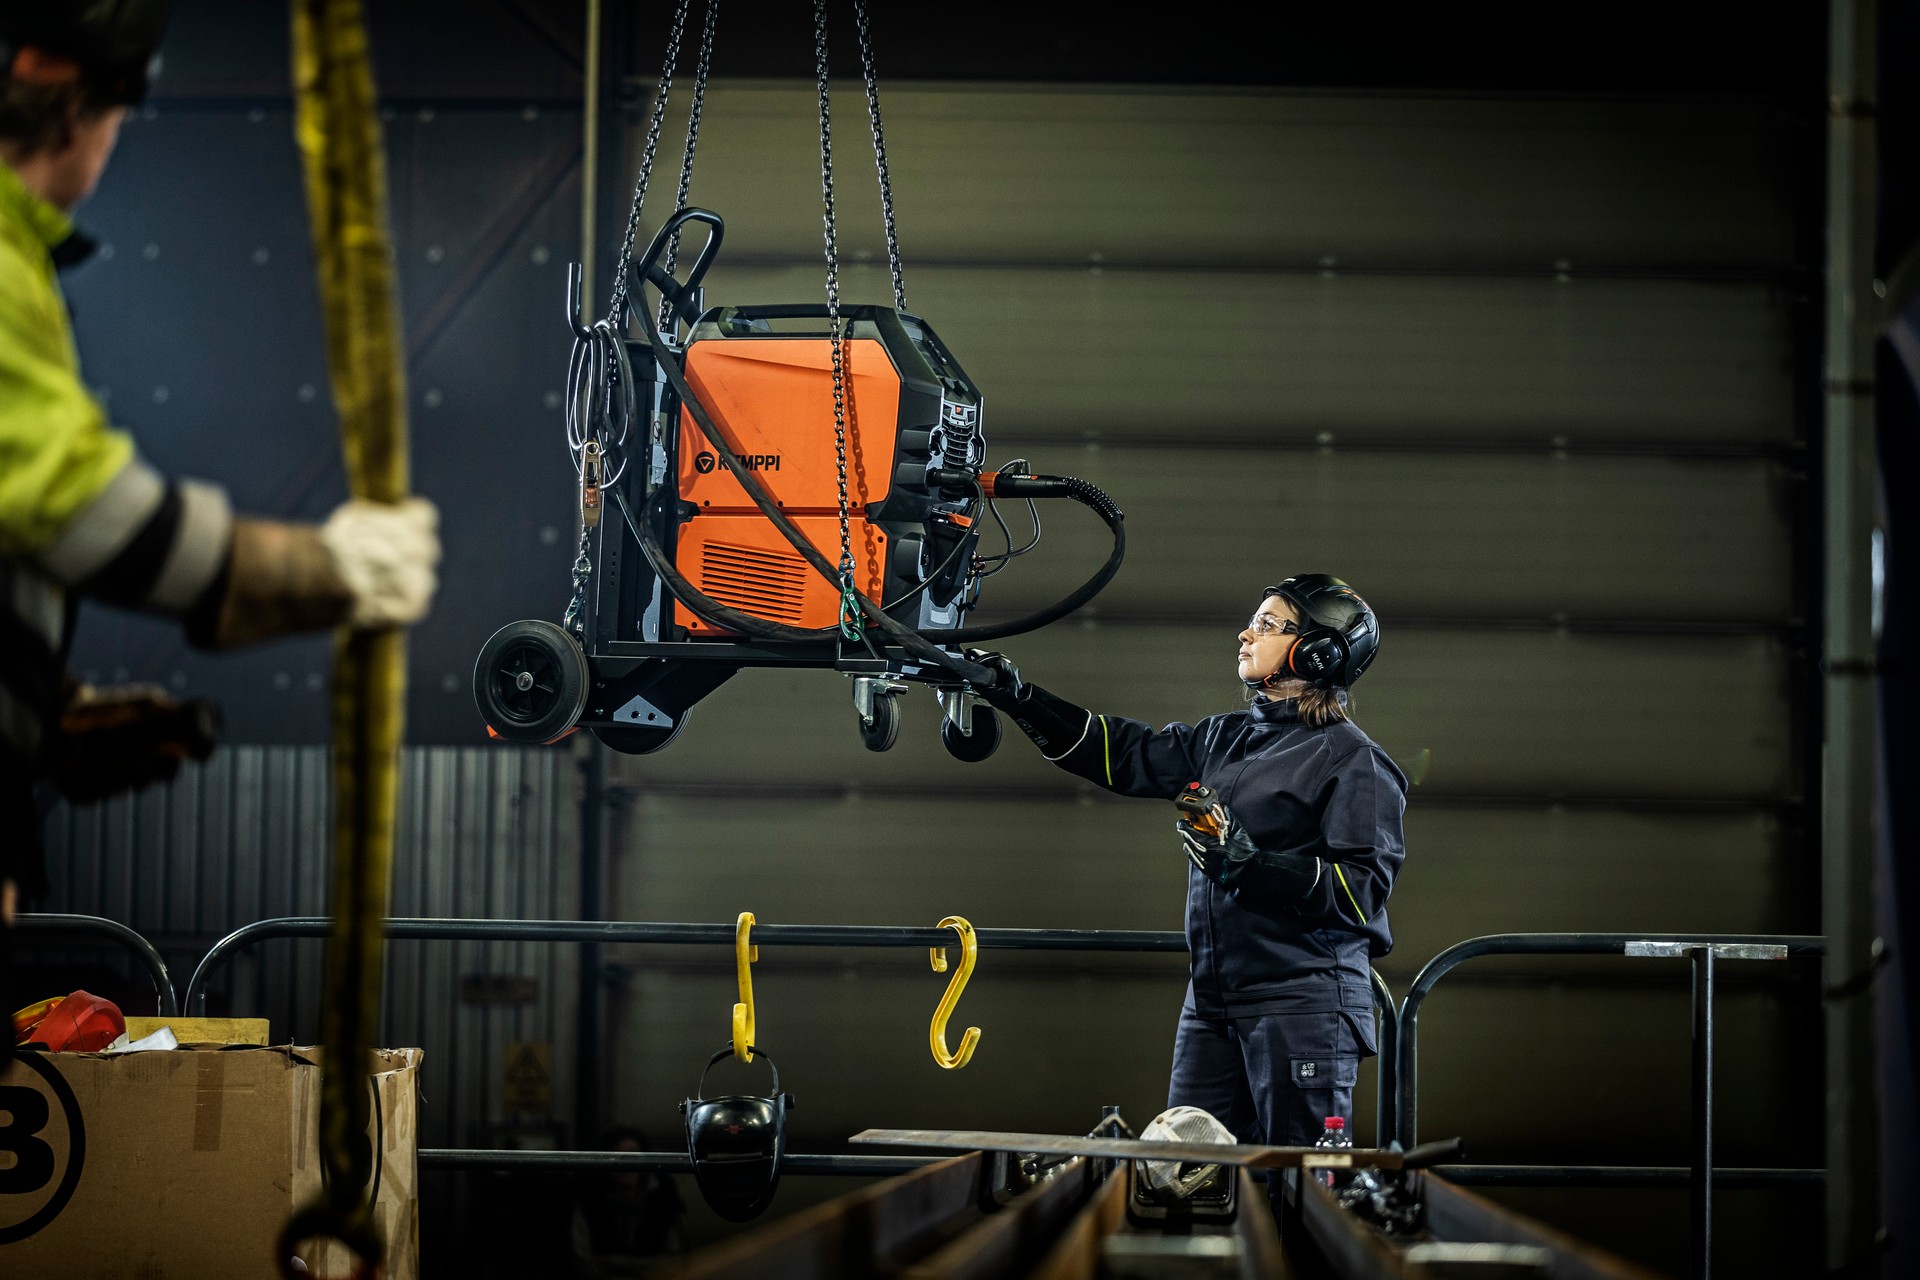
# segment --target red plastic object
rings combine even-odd
[[[126,1031],[124,1016],[116,1004],[80,989],[71,993],[50,1010],[33,1031],[27,1043],[40,1045],[51,1051],[80,1052],[100,1052]]]

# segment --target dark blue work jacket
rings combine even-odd
[[[1403,819],[1407,786],[1405,775],[1364,732],[1347,720],[1310,728],[1301,722],[1295,701],[1257,702],[1247,709],[1156,730],[1141,722],[1093,713],[1083,738],[1053,763],[1120,795],[1170,800],[1195,779],[1211,787],[1262,851],[1288,851],[1322,859],[1320,875],[1304,896],[1269,882],[1256,862],[1232,887],[1220,887],[1189,863],[1186,933],[1191,955],[1190,1005],[1204,1017],[1370,1009],[1370,963],[1393,946],[1385,905],[1404,856]],[[1177,849],[1177,838],[1170,828],[1165,839]]]

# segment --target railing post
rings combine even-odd
[[[1692,968],[1692,1136],[1691,1239],[1692,1275],[1698,1280],[1707,1280],[1711,1273],[1712,1161],[1714,947],[1706,946],[1688,949]]]

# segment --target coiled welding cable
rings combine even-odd
[[[726,468],[734,475],[765,517],[826,580],[839,584],[838,571],[775,504],[756,476],[746,468],[685,379],[671,351],[663,341],[649,307],[639,307],[638,311],[656,362]],[[643,523],[636,531],[647,560],[674,596],[707,622],[759,639],[814,643],[841,635],[838,626],[819,629],[799,628],[772,622],[727,606],[700,591],[680,573]],[[974,686],[988,687],[1000,678],[993,669],[947,653],[910,628],[901,625],[867,597],[859,593],[860,606],[877,627],[910,655]],[[630,370],[622,369],[622,376],[630,377]],[[624,349],[618,355],[625,363]]]

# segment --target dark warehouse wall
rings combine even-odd
[[[1819,21],[1735,29],[1621,9],[1614,20],[1248,19],[1182,37],[1037,13],[1018,41],[987,12],[914,14],[879,5],[874,24],[908,295],[984,391],[990,456],[1093,479],[1127,511],[1131,558],[1111,588],[1076,618],[1005,645],[1032,679],[1103,710],[1165,724],[1236,706],[1228,643],[1264,584],[1297,569],[1339,572],[1381,612],[1386,645],[1355,699],[1359,721],[1416,780],[1385,980],[1401,996],[1422,963],[1458,939],[1499,931],[1818,932],[1809,813],[1809,384],[1818,369]],[[561,274],[580,249],[580,20],[576,4],[371,4],[387,127],[418,488],[440,503],[448,553],[439,605],[411,643],[409,813],[395,913],[573,915],[580,901],[574,752],[486,748],[467,682],[479,643],[505,621],[560,615],[575,532],[558,397],[566,360]],[[1098,797],[1011,737],[987,764],[958,765],[934,742],[934,702],[916,692],[892,754],[861,749],[845,682],[826,673],[744,673],[705,702],[667,752],[610,759],[610,913],[629,919],[928,925],[953,912],[983,927],[1178,928],[1183,864],[1161,808]],[[229,483],[241,509],[318,517],[343,495],[290,128],[280,7],[181,1],[162,85],[82,220],[114,250],[68,279],[87,372],[157,464]],[[769,950],[755,972],[763,1039],[797,1096],[795,1149],[826,1152],[868,1125],[1084,1130],[1115,1101],[1138,1128],[1162,1106],[1182,963],[986,954],[956,1018],[986,1032],[973,1065],[947,1073],[928,1060],[925,1023],[944,984],[916,953]],[[89,609],[75,665],[96,679],[151,679],[223,700],[236,752],[154,798],[54,820],[57,909],[100,911],[166,937],[179,958],[245,918],[317,911],[325,645],[297,642],[210,660],[155,622]],[[1463,1135],[1476,1162],[1686,1163],[1688,995],[1677,960],[1472,965],[1446,982],[1423,1027],[1421,1136]],[[739,2],[724,9],[691,198],[728,219],[710,303],[811,301],[822,297],[817,121],[802,6]],[[499,1045],[518,1036],[555,1044],[554,1125],[572,1142],[570,954],[396,947],[391,1034],[427,1048],[432,1140],[538,1142],[538,1123],[499,1110]],[[1750,965],[1724,979],[1718,1157],[1731,1166],[1819,1164],[1818,1005],[1808,968]],[[606,956],[605,1114],[672,1145],[679,1101],[727,1032],[731,956],[617,947]],[[1686,1268],[1685,1192],[1501,1193],[1511,1203],[1673,1273]],[[1808,1275],[1818,1264],[1817,1192],[1721,1192],[1718,1264],[1726,1275]],[[888,282],[859,81],[834,93],[843,297],[881,302]],[[1041,549],[989,583],[985,609],[1003,617],[1059,595],[1099,561],[1103,534],[1081,512],[1049,510]],[[282,942],[219,997],[310,1029],[318,953]],[[430,1181],[428,1269],[478,1263],[434,1225],[477,1223],[489,1186]],[[541,977],[540,1001],[520,1010],[434,1007],[454,980],[489,973]],[[666,5],[637,13],[625,152],[637,157]],[[667,212],[691,74],[683,60],[641,234]],[[211,793],[283,815],[250,843],[197,816]],[[253,862],[252,889],[214,910],[181,891]],[[842,1180],[787,1178],[774,1213],[844,1190]],[[682,1179],[700,1239],[726,1232]],[[1356,1094],[1360,1138],[1373,1137],[1371,1067]],[[855,69],[850,27],[835,32],[836,71]],[[631,170],[602,175],[623,217]]]
[[[1400,945],[1378,968],[1402,992],[1423,960],[1468,935],[1521,930],[1813,931],[1795,659],[1807,614],[1795,560],[1804,520],[1805,196],[1811,141],[1805,121],[1769,102],[925,84],[893,87],[885,117],[909,295],[985,391],[989,454],[1095,480],[1128,510],[1130,560],[1103,597],[1070,622],[1006,643],[1030,678],[1097,708],[1163,724],[1235,705],[1228,641],[1263,584],[1298,569],[1332,566],[1380,609],[1388,639],[1356,700],[1360,721],[1419,781],[1408,813],[1409,860],[1392,909]],[[932,700],[910,696],[900,745],[882,758],[860,748],[841,680],[747,672],[707,699],[670,751],[615,763],[636,798],[616,872],[626,916],[928,924],[953,911],[981,926],[1177,928],[1182,864],[1156,809],[1098,797],[1014,740],[984,765],[956,765],[933,740]],[[865,1125],[1086,1128],[1099,1102],[1150,1115],[1162,1104],[1179,968],[985,959],[961,1010],[988,1035],[966,1072],[934,1068],[921,1034],[942,979],[861,958],[835,966],[770,953],[758,980],[763,1036],[793,1087],[852,1074],[795,1114],[801,1136],[825,1144]],[[1423,1042],[1421,1134],[1467,1134],[1477,1160],[1683,1163],[1686,1113],[1683,973],[1614,963],[1465,970],[1441,996]],[[726,81],[708,92],[691,200],[728,215],[727,253],[708,279],[708,302],[807,300],[819,290],[815,103],[806,84]],[[1721,1081],[1722,1147],[1736,1163],[1817,1163],[1818,1108],[1788,1066],[1819,1026],[1802,971],[1746,975],[1721,1031],[1746,1067]],[[698,976],[634,961],[623,1043],[648,1082],[616,1102],[635,1120],[667,1114],[689,1045],[723,1037],[731,971],[716,957]],[[884,298],[888,283],[864,117],[855,97],[835,115],[843,291],[852,300]],[[984,608],[1007,615],[1060,595],[1099,557],[1094,522],[1049,511],[1044,549],[990,582]],[[1684,1269],[1684,1198],[1652,1198],[1627,1217],[1593,1196],[1528,1201],[1668,1270]],[[1727,1255],[1792,1197],[1727,1196]],[[1767,1245],[1766,1257],[1810,1258],[1812,1233]]]

